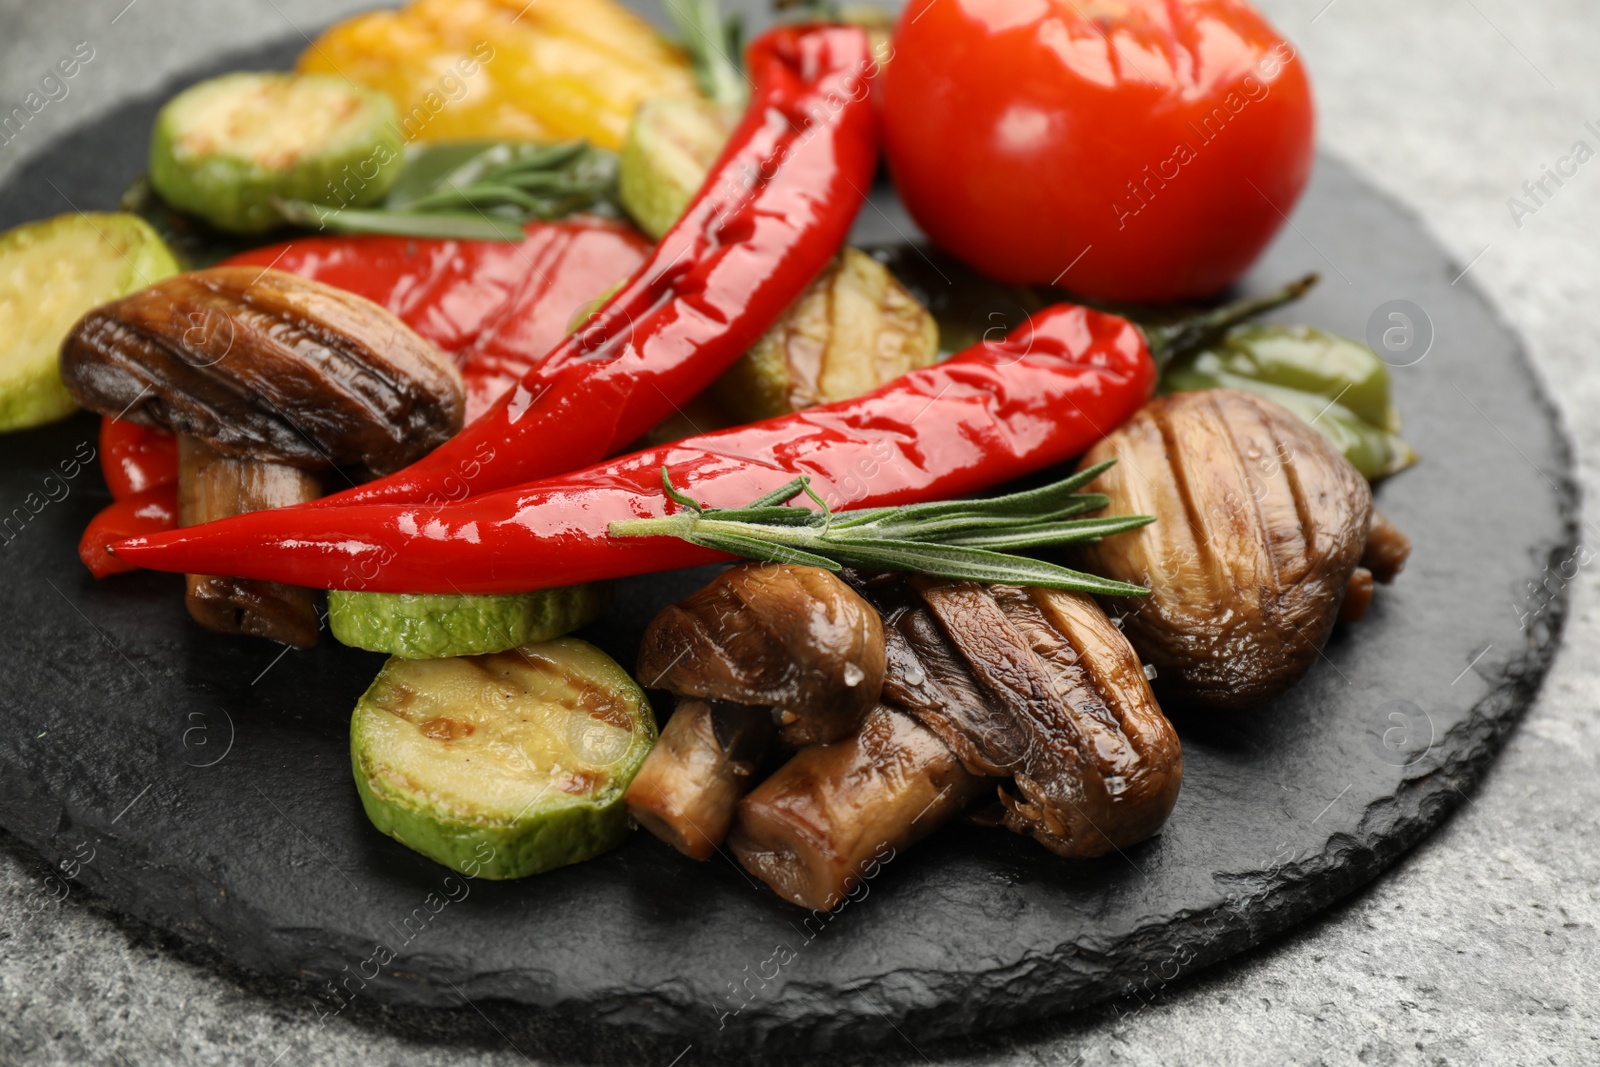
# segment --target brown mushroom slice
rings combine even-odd
[[[871,710],[856,733],[835,743],[805,748],[739,802],[737,818],[727,843],[740,863],[790,902],[815,910],[831,910],[901,850],[921,839],[993,788],[993,782],[967,772],[955,754],[932,732],[903,711],[881,703]]]
[[[465,407],[461,375],[450,359],[378,305],[339,289],[275,270],[221,266],[170,278],[89,312],[62,342],[62,380],[80,404],[102,414],[174,430],[187,460],[179,465],[184,524],[309,500],[321,475],[351,481],[396,470],[424,455],[460,429]],[[281,586],[234,581],[223,576],[189,579],[190,615],[208,628],[259,635],[301,645],[315,642],[317,623],[310,595],[288,595]]]
[[[1316,659],[1332,627],[1367,542],[1372,498],[1366,480],[1317,431],[1272,401],[1236,390],[1207,390],[1157,397],[1084,456],[1083,466],[1114,458],[1119,462],[1098,479],[1095,488],[1111,498],[1113,511],[1155,515],[1153,525],[1076,549],[1077,565],[1096,574],[1148,586],[1149,597],[1106,600],[1143,660],[1156,666],[1161,697],[1211,708],[1247,708],[1263,703],[1298,680]]]
[[[738,799],[745,794],[775,741],[775,727],[767,710],[716,702],[689,699],[681,700],[624,796],[629,812],[638,824],[692,859],[709,859],[726,838]]]
[[[1140,842],[1158,831],[1174,807],[1182,779],[1181,747],[1125,637],[1090,598],[1074,593],[916,578],[913,582],[992,710],[993,720],[964,727],[968,739],[990,746],[999,737],[1004,747],[989,747],[981,755],[1014,778],[1019,797],[1003,791],[1008,828],[1031,835],[1059,855],[1086,859]]]
[[[839,577],[820,568],[756,563],[734,566],[687,599],[662,611],[647,628],[641,649],[637,675],[647,687],[663,688],[683,696],[772,708],[783,741],[796,747],[835,740],[852,732],[879,697],[884,674],[884,639],[878,613]]]
[[[236,459],[222,455],[197,438],[183,434],[179,440],[179,523],[185,527],[245,512],[308,502],[321,494],[315,476],[287,465]],[[265,637],[299,647],[311,647],[317,643],[319,625],[313,590],[279,583],[214,576],[187,575],[186,600],[190,615],[209,629],[225,633],[240,633]]]

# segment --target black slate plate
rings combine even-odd
[[[210,635],[187,623],[176,577],[141,573],[96,584],[75,560],[76,536],[108,497],[92,462],[96,423],[87,416],[3,440],[0,476],[0,822],[113,906],[266,973],[312,980],[321,1013],[368,1000],[443,1006],[491,997],[559,1011],[564,1018],[691,1036],[698,1043],[793,1051],[916,1033],[919,1039],[982,1030],[1115,997],[1133,1011],[1165,984],[1262,941],[1366,883],[1445,817],[1477,779],[1532,696],[1553,653],[1573,567],[1574,499],[1566,444],[1514,338],[1412,217],[1335,162],[1323,159],[1305,203],[1244,288],[1255,290],[1315,268],[1326,280],[1292,316],[1360,338],[1390,300],[1412,301],[1420,341],[1394,373],[1407,436],[1426,460],[1379,490],[1379,505],[1414,538],[1412,565],[1361,625],[1340,631],[1308,678],[1272,708],[1247,717],[1180,722],[1188,770],[1177,812],[1157,840],[1096,862],[1064,862],[1013,836],[959,825],[898,858],[834,915],[812,915],[779,902],[722,859],[697,867],[644,835],[598,861],[513,884],[467,883],[379,835],[365,822],[348,775],[345,716],[381,658],[328,644],[310,653]],[[0,192],[0,227],[74,208],[107,209],[139,165],[155,102],[130,105],[63,139]],[[629,663],[645,618],[705,579],[701,572],[629,582],[611,616],[583,634]],[[887,194],[863,211],[858,239],[880,243],[914,236],[914,227]],[[303,41],[234,59],[227,67],[284,66]]]

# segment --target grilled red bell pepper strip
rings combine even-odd
[[[235,575],[316,587],[395,592],[505,593],[676,568],[727,558],[673,538],[611,538],[610,522],[670,513],[661,486],[663,465],[681,490],[714,507],[738,507],[804,473],[833,508],[888,506],[962,496],[1072,458],[1132,415],[1153,392],[1157,372],[1142,331],[1123,318],[1064,304],[1044,311],[1006,340],[982,343],[941,364],[913,372],[861,397],[628,455],[581,471],[444,505],[384,504],[321,510],[277,509],[120,543],[113,549],[121,559],[155,569]]]
[[[110,555],[109,546],[126,538],[177,529],[178,522],[177,485],[175,480],[116,500],[97,514],[86,528],[80,540],[79,557],[97,579],[138,569],[135,565]]]
[[[99,452],[103,474],[114,501],[121,501],[159,486],[176,483],[178,468],[176,436],[167,430],[112,418],[102,418],[99,438]]]
[[[421,501],[440,496],[440,486],[473,467],[472,493],[481,493],[592,463],[625,447],[709,384],[760,337],[840,248],[875,172],[878,135],[867,76],[874,69],[866,33],[854,26],[787,26],[770,31],[751,44],[747,63],[755,84],[748,109],[691,205],[638,271],[576,331],[549,351],[494,407],[431,455],[395,475],[304,505],[309,508],[387,501]]]
[[[457,360],[468,388],[467,420],[482,414],[565,335],[575,314],[638,269],[648,256],[651,243],[633,227],[616,220],[582,216],[550,222],[536,221],[526,224],[527,239],[519,243],[373,236],[319,236],[263,247],[229,259],[228,264],[271,267],[334,285],[378,303]]]

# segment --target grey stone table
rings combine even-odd
[[[1565,645],[1538,701],[1481,788],[1397,869],[1319,920],[1235,962],[1165,989],[1137,1012],[1124,1003],[953,1046],[907,1040],[856,1061],[1058,1065],[1192,1063],[1600,1064],[1600,767],[1600,616],[1600,575],[1586,567],[1574,577]],[[1586,499],[1600,482],[1600,161],[1592,160],[1537,203],[1522,191],[1582,140],[1600,149],[1600,93],[1600,17],[1587,0],[1265,0],[1264,7],[1307,57],[1319,96],[1322,144],[1417,211],[1468,271],[1458,284],[1480,286],[1523,335],[1573,438]],[[0,834],[0,1064],[335,1064],[704,1063],[694,1047],[620,1041],[607,1045],[494,1005],[444,1016],[356,1008],[320,1024],[307,995],[248,976],[143,927],[126,924],[77,894],[42,913],[29,906],[47,873],[38,857]],[[373,2],[360,0],[0,0],[0,112],[15,106],[59,56],[88,40],[95,56],[21,134],[0,146],[0,180],[58,133],[223,51],[310,29]],[[1600,541],[1600,527],[1584,523],[1585,542]],[[1534,210],[1512,213],[1512,196]]]

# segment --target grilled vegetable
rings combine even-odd
[[[333,636],[344,644],[415,660],[493,653],[562,636],[600,616],[609,600],[609,586],[597,583],[547,589],[531,593],[478,596],[449,594],[402,594],[332,592],[328,601],[328,622]]]
[[[753,421],[861,395],[915,369],[933,364],[939,352],[938,326],[930,313],[875,258],[846,247],[761,339],[717,381],[713,392],[722,405],[740,421]]]
[[[1174,807],[1182,779],[1182,756],[1177,737],[1157,703],[1139,659],[1127,639],[1090,597],[1070,592],[1000,585],[986,586],[917,577],[883,600],[896,667],[884,697],[907,709],[949,745],[969,771],[1014,779],[1014,790],[1001,789],[1006,825],[1065,857],[1088,858],[1131,846],[1157,833]]]
[[[400,127],[407,141],[518,138],[547,141],[582,138],[604,148],[618,149],[636,107],[650,96],[694,93],[694,84],[687,58],[657,35],[642,19],[610,0],[414,0],[398,11],[378,11],[356,16],[327,29],[299,58],[298,69],[343,75],[387,94],[400,114]]]
[[[645,101],[632,119],[619,159],[618,192],[622,206],[645,233],[659,240],[684,213],[736,125],[737,115],[703,98],[664,96]]]
[[[847,247],[819,275],[750,350],[717,381],[712,394],[733,421],[753,421],[859,395],[938,358],[939,327],[925,307],[876,258]],[[663,98],[650,101],[636,114],[620,159],[619,194],[623,206],[645,231],[659,237],[683,214],[733,129],[726,109],[703,99]]]
[[[1156,370],[1138,328],[1123,319],[1080,307],[1058,306],[1039,314],[1023,329],[906,376],[866,396],[618,458],[582,471],[445,505],[316,507],[242,516],[199,530],[137,538],[117,545],[118,556],[142,566],[177,571],[229,566],[251,576],[323,587],[395,592],[513,592],[696,565],[727,558],[695,539],[694,526],[717,519],[709,508],[684,525],[689,538],[611,536],[611,525],[642,518],[679,519],[685,499],[733,509],[762,493],[768,505],[797,493],[793,479],[803,469],[818,495],[856,509],[890,509],[972,493],[1068,460],[1137,410],[1154,387]],[[1089,589],[1097,579],[1046,563],[971,548],[935,555],[976,569],[961,574],[986,580],[1015,574],[1023,585],[1067,580]],[[845,529],[830,537],[799,509],[773,508],[809,525],[789,530],[815,547],[818,536],[856,551],[856,565],[877,566],[884,556],[859,557],[875,547],[905,561],[899,545],[870,545],[872,531]],[[768,528],[756,545],[765,556],[781,550],[782,529]],[[661,492],[663,465],[683,494],[676,504]],[[1044,515],[1031,510],[1024,525],[1044,523]],[[819,565],[792,554],[770,557]],[[1053,536],[1062,530],[1034,530],[1032,535]],[[1020,547],[1002,537],[987,543]]]
[[[1365,548],[1372,519],[1370,490],[1358,471],[1317,432],[1276,403],[1254,394],[1231,390],[1209,390],[1158,397],[1084,456],[1084,464],[1118,458],[1119,463],[1096,484],[1118,506],[1156,515],[1156,522],[1134,533],[1076,549],[1078,563],[1103,575],[1149,585],[1150,596],[1136,600],[1110,598],[1105,601],[1144,660],[1158,668],[1158,690],[1167,699],[1210,708],[1250,708],[1291,686],[1311,665],[1325,643]]]
[[[629,829],[622,796],[656,737],[655,725],[646,696],[619,665],[586,642],[565,638],[486,656],[428,660],[390,659],[357,705],[351,723],[351,755],[356,784],[368,817],[380,831],[440,863],[461,871],[474,861],[481,877],[500,879],[521,877],[593,857],[621,843]]]
[[[1182,752],[1126,639],[1087,596],[1059,591],[898,576],[853,577],[884,617],[888,662],[882,699],[853,738],[803,750],[741,801],[728,844],[740,862],[785,898],[809,908],[832,908],[881,862],[998,788],[1006,825],[1066,857],[1091,857],[1129,846],[1158,832],[1176,802],[1182,775]]]
[[[0,336],[5,338],[5,351],[0,357],[0,431],[22,429],[62,418],[77,408],[72,396],[62,382],[57,354],[63,339],[79,317],[95,306],[176,273],[179,265],[154,230],[136,216],[121,214],[74,214],[20,226],[0,236]]]
[[[694,860],[708,860],[726,837],[739,798],[755,783],[754,775],[773,747],[777,730],[767,709],[684,698],[679,703],[625,796],[631,817],[647,830]]]
[[[884,671],[883,631],[877,614],[856,592],[830,572],[810,567],[746,564],[725,571],[699,592],[659,613],[644,632],[637,674],[647,686],[667,689],[683,698],[626,799],[636,820],[692,858],[706,859],[725,836],[736,800],[753,782],[751,775],[769,752],[777,734],[790,746],[833,741],[852,733],[878,698]]]
[[[195,435],[179,434],[178,526],[192,526],[242,513],[303,503],[321,494],[321,487],[315,475],[287,464],[224,456]],[[320,628],[313,589],[270,582],[191,574],[186,576],[186,607],[191,617],[209,630],[264,637],[300,648],[316,645]]]
[[[199,216],[221,230],[243,233],[265,232],[283,221],[271,202],[275,198],[341,206],[358,206],[379,200],[399,174],[402,144],[393,105],[382,95],[332,75],[237,72],[212,79],[185,90],[167,104],[157,118],[150,147],[149,176],[156,191],[172,206]]]
[[[989,792],[993,783],[968,772],[940,738],[903,711],[883,703],[873,709],[857,733],[833,745],[807,747],[740,801],[728,846],[741,865],[786,899],[805,908],[830,911],[906,847],[923,838]]]
[[[813,567],[747,564],[730,569],[691,597],[660,612],[645,632],[637,671],[646,684],[686,696],[770,708],[785,742],[795,746],[833,741],[853,730],[876,700],[883,680],[883,633],[875,611],[835,575]]]
[[[318,476],[357,477],[394,470],[444,441],[462,425],[464,394],[460,373],[450,360],[377,305],[331,287],[279,271],[224,266],[171,278],[89,312],[62,343],[62,379],[80,404],[107,415],[178,432],[180,522],[194,524],[309,500],[319,493]],[[298,645],[315,643],[318,626],[308,593],[229,577],[231,562],[214,578],[190,578],[188,604],[192,618],[211,629],[260,635]]]
[[[1235,328],[1197,352],[1175,360],[1163,373],[1162,388],[1169,393],[1212,388],[1233,388],[1257,393],[1282,405],[1322,432],[1365,477],[1376,478],[1400,471],[1416,461],[1416,455],[1398,435],[1401,420],[1390,399],[1389,367],[1365,345],[1307,326],[1254,324]]]

